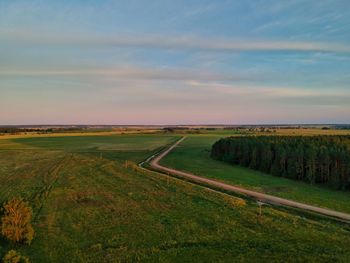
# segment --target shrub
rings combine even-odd
[[[19,253],[14,250],[10,250],[4,257],[3,259],[3,263],[28,263],[30,262],[28,258],[19,254]]]
[[[228,205],[235,208],[238,208],[246,206],[246,201],[240,198],[232,197],[226,197],[224,198],[227,204]]]
[[[10,201],[4,205],[4,214],[2,218],[2,222],[1,229],[2,235],[8,239],[13,242],[25,242],[30,244],[34,236],[34,230],[31,224],[32,214],[32,210],[27,202],[20,198],[15,198]]]
[[[131,161],[127,160],[126,160],[123,165],[124,168],[129,169],[130,169],[135,172],[140,170],[139,166],[135,163]]]
[[[246,206],[246,204],[245,200],[238,198],[236,200],[235,198],[232,202],[232,205],[235,207],[242,207]]]

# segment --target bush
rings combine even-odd
[[[34,236],[34,230],[31,224],[32,214],[32,210],[27,202],[20,198],[15,198],[10,201],[4,205],[4,214],[2,218],[2,222],[1,229],[2,235],[8,239],[13,242],[25,242],[30,244]]]
[[[225,196],[224,199],[225,200],[227,205],[231,207],[238,208],[246,206],[246,201],[240,198],[228,196]]]
[[[127,160],[126,160],[123,165],[124,168],[129,169],[135,172],[140,171],[140,170],[139,166],[135,163],[131,161]]]
[[[3,263],[28,263],[30,262],[28,258],[24,256],[21,255],[14,250],[10,250],[4,257],[3,259]]]

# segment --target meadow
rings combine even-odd
[[[350,258],[350,226],[326,219],[270,206],[264,206],[261,215],[258,205],[253,201],[217,192],[170,177],[156,173],[143,170],[130,162],[139,162],[178,139],[177,135],[153,134],[155,135],[131,135],[44,137],[7,139],[0,140],[0,203],[16,196],[21,196],[30,202],[34,212],[34,227],[36,234],[31,245],[14,245],[0,238],[0,257],[13,248],[30,258],[31,262],[208,262],[256,261],[269,262],[292,261],[343,262]],[[200,135],[184,142],[188,144],[192,139],[198,144],[202,145],[200,149],[194,145],[188,148],[188,152],[192,153],[192,162],[203,164],[203,153],[207,153],[206,147],[217,137]],[[203,139],[207,144],[203,149]]]
[[[188,136],[183,142],[161,161],[160,163],[169,167],[225,182],[261,192],[309,204],[332,209],[343,212],[350,213],[350,193],[342,191],[334,190],[319,186],[311,185],[303,182],[299,182],[284,178],[277,177],[247,168],[239,166],[235,166],[214,160],[210,157],[211,145],[224,136],[220,134],[214,134],[212,135]]]

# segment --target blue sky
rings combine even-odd
[[[296,0],[292,1],[165,1],[32,1],[0,0],[0,124],[182,124],[307,123],[350,123],[350,2],[345,0],[319,1]]]

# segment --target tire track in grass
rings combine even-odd
[[[37,192],[33,195],[31,199],[34,204],[34,210],[36,210],[34,214],[34,222],[37,221],[39,215],[43,207],[45,202],[48,198],[56,182],[58,181],[59,177],[59,173],[61,169],[65,163],[73,158],[73,154],[68,154],[70,155],[66,155],[54,165],[53,165],[46,174],[47,175],[43,178],[43,182],[45,186],[40,190],[42,191]],[[47,183],[46,180],[50,180]]]
[[[8,199],[11,195],[11,194],[18,184],[17,180],[21,179],[23,175],[23,170],[18,169],[14,168],[16,169],[11,169],[4,174],[1,174],[0,181],[1,185],[5,186],[5,188],[0,188],[0,200],[4,201]],[[35,170],[31,169],[25,173],[28,175],[35,175]],[[15,167],[16,165],[16,160],[12,163]],[[35,151],[29,154],[35,155]],[[20,185],[21,188],[25,186],[22,185],[24,184]],[[25,153],[28,154],[30,153]],[[23,189],[18,189],[21,190]]]

